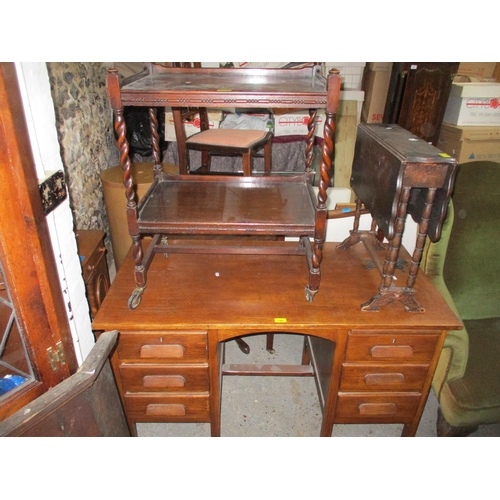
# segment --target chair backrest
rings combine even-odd
[[[443,270],[443,277],[463,320],[500,317],[500,258],[498,249],[500,245],[500,163],[485,161],[479,161],[461,164],[457,174],[452,199],[454,214]]]
[[[182,108],[182,119],[190,121],[194,119],[197,114],[200,121],[200,131],[209,130],[209,123],[207,110],[206,108],[192,107]],[[166,62],[164,65],[167,67],[188,68],[202,68],[201,62]]]

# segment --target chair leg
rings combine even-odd
[[[246,176],[251,176],[252,174],[252,155],[251,151],[246,151],[248,152],[243,153],[242,157],[243,163],[243,175]]]
[[[235,340],[237,344],[241,351],[245,354],[249,354],[250,352],[250,348],[248,344],[241,338],[235,338]]]
[[[269,175],[271,174],[272,166],[272,141],[271,139],[265,144],[264,149],[264,163],[265,175]]]
[[[274,335],[273,333],[270,333],[266,334],[266,349],[270,354],[274,354],[275,352],[273,345],[274,341]]]
[[[452,426],[446,421],[443,415],[440,407],[438,407],[437,414],[437,419],[436,428],[438,437],[464,437],[468,436],[477,430],[479,426],[462,426],[458,427]]]
[[[209,173],[210,171],[210,167],[211,157],[209,151],[201,151],[201,167],[200,171],[203,173]]]

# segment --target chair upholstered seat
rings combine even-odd
[[[196,134],[190,137],[186,140],[186,144],[202,144],[212,146],[228,147],[245,148],[245,149],[250,148],[262,141],[266,136],[266,132],[257,130],[223,129],[211,129]]]

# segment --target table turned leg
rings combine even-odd
[[[435,189],[429,189],[426,198],[425,205],[419,226],[418,235],[416,241],[414,253],[413,253],[407,281],[407,288],[413,288],[416,278],[422,256],[422,254],[428,232],[429,222],[437,190]]]
[[[402,302],[408,312],[423,312],[424,310],[414,298],[415,290],[411,287],[395,287],[393,283],[395,270],[398,256],[401,245],[407,211],[407,207],[411,189],[409,186],[402,190],[398,206],[396,219],[394,229],[394,236],[390,241],[382,271],[382,279],[378,294],[373,297],[367,302],[361,305],[361,310],[366,311],[379,311],[381,307],[395,301]]]

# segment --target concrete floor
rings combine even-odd
[[[221,409],[221,437],[312,437],[319,436],[322,417],[315,384],[313,377],[259,377],[225,376],[223,381]],[[265,348],[265,335],[249,336],[245,338],[251,349],[250,355],[244,355],[233,340],[226,344],[226,363],[253,363],[300,364],[302,352],[303,337],[299,335],[276,334],[274,344],[276,354],[269,354]],[[183,437],[210,437],[210,425],[206,423],[177,423],[173,424],[139,423],[137,425],[139,437],[158,437],[162,436]],[[402,424],[337,425],[333,429],[332,437],[396,437],[401,434]],[[437,400],[431,390],[417,433],[417,437],[436,437]],[[500,424],[481,426],[473,436],[496,437],[500,436]]]

